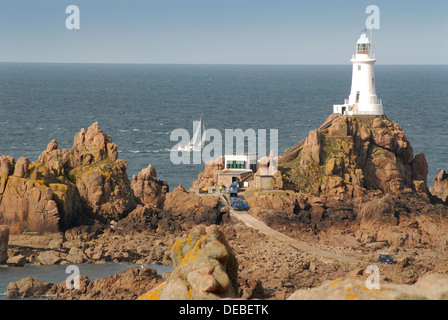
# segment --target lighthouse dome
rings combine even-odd
[[[357,48],[356,53],[359,54],[369,55],[370,57],[371,49],[371,43],[368,36],[367,37],[366,33],[362,33],[358,41],[357,42]]]
[[[370,43],[370,40],[366,33],[362,33],[358,41],[357,40],[357,44],[365,44]]]

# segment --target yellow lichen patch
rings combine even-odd
[[[352,291],[352,289],[353,288],[349,287],[345,290],[348,292]]]
[[[181,247],[181,243],[183,242],[182,239],[177,240],[173,245],[172,248],[177,254],[179,262],[180,261],[182,260]]]
[[[159,300],[161,293],[164,288],[166,284],[166,282],[164,282],[156,287],[150,291],[144,294],[137,298],[137,300]]]
[[[191,232],[188,236],[186,242],[187,240],[187,243],[191,245]]]
[[[370,289],[364,286],[360,286],[360,290],[361,289],[365,291],[370,291]]]
[[[57,192],[57,191],[65,193],[69,192],[68,191],[68,186],[64,184],[60,184],[52,183],[53,184],[49,184],[49,186],[52,190]]]
[[[331,285],[331,287],[334,287],[343,281],[340,280],[335,280]]]
[[[205,236],[203,236],[196,242],[192,250],[185,255],[179,265],[180,267],[195,259],[199,254],[200,253],[200,249],[199,247],[201,243],[205,238]]]
[[[334,171],[335,167],[335,163],[334,159],[330,159],[325,166],[325,174],[328,175],[332,175]]]
[[[345,154],[350,154],[351,148],[352,146],[348,143],[346,141],[342,140],[341,142],[341,146]]]
[[[356,299],[356,295],[354,294],[349,294],[346,298],[346,300],[352,300]]]

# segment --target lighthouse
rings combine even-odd
[[[374,65],[376,60],[372,52],[372,45],[371,41],[365,32],[363,32],[356,44],[356,54],[354,54],[351,60],[353,65],[351,91],[348,99],[345,99],[345,103],[342,105],[333,105],[333,112],[345,115],[383,115],[384,113],[381,99],[378,99],[376,92],[375,86]]]

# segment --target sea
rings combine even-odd
[[[216,129],[224,135],[225,130],[266,130],[267,135],[276,130],[279,152],[295,144],[308,135],[309,131],[319,127],[332,112],[332,104],[342,104],[350,93],[352,65],[179,65],[0,63],[0,154],[18,158],[24,156],[35,162],[51,140],[56,139],[62,150],[72,148],[75,134],[95,122],[118,145],[119,157],[127,161],[129,178],[151,164],[157,169],[158,178],[168,182],[171,190],[182,184],[188,189],[204,167],[204,163],[198,160],[178,164],[172,161],[171,150],[179,141],[171,137],[176,129],[186,130],[193,136],[194,122],[202,118],[206,129]],[[377,94],[382,100],[386,116],[403,127],[415,153],[425,153],[429,168],[428,181],[430,186],[438,168],[448,169],[448,65],[377,65],[375,69]],[[23,268],[0,268],[0,298],[4,297],[8,283],[31,275],[41,280],[58,283],[66,278],[64,266],[41,267],[27,266]],[[81,274],[90,274],[93,279],[124,271],[129,265],[84,265]]]
[[[23,156],[35,161],[51,140],[56,139],[61,149],[71,149],[75,133],[95,122],[118,145],[119,157],[127,161],[129,178],[151,164],[157,169],[159,179],[167,181],[171,190],[181,184],[188,189],[204,167],[204,162],[199,159],[177,163],[171,159],[171,149],[179,143],[179,139],[170,135],[175,129],[184,129],[193,137],[194,123],[202,117],[206,129],[218,129],[224,138],[226,129],[256,130],[265,128],[267,138],[266,149],[270,150],[270,133],[277,129],[279,152],[295,144],[308,135],[309,131],[320,126],[331,113],[333,104],[342,104],[350,91],[352,66],[348,65],[170,65],[22,63],[0,63],[0,155],[8,155],[17,158]],[[403,127],[416,153],[424,152],[429,165],[428,179],[430,186],[438,168],[448,169],[448,65],[376,65],[375,70],[377,95],[382,99],[386,116]]]

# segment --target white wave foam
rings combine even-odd
[[[163,149],[147,150],[126,150],[122,151],[118,150],[119,153],[131,153],[135,154],[142,153],[156,153],[165,152],[169,152],[172,150],[169,148],[161,148]]]
[[[169,152],[172,150],[168,148],[163,148],[165,149],[150,150],[146,150],[147,153],[156,153],[165,152]]]

